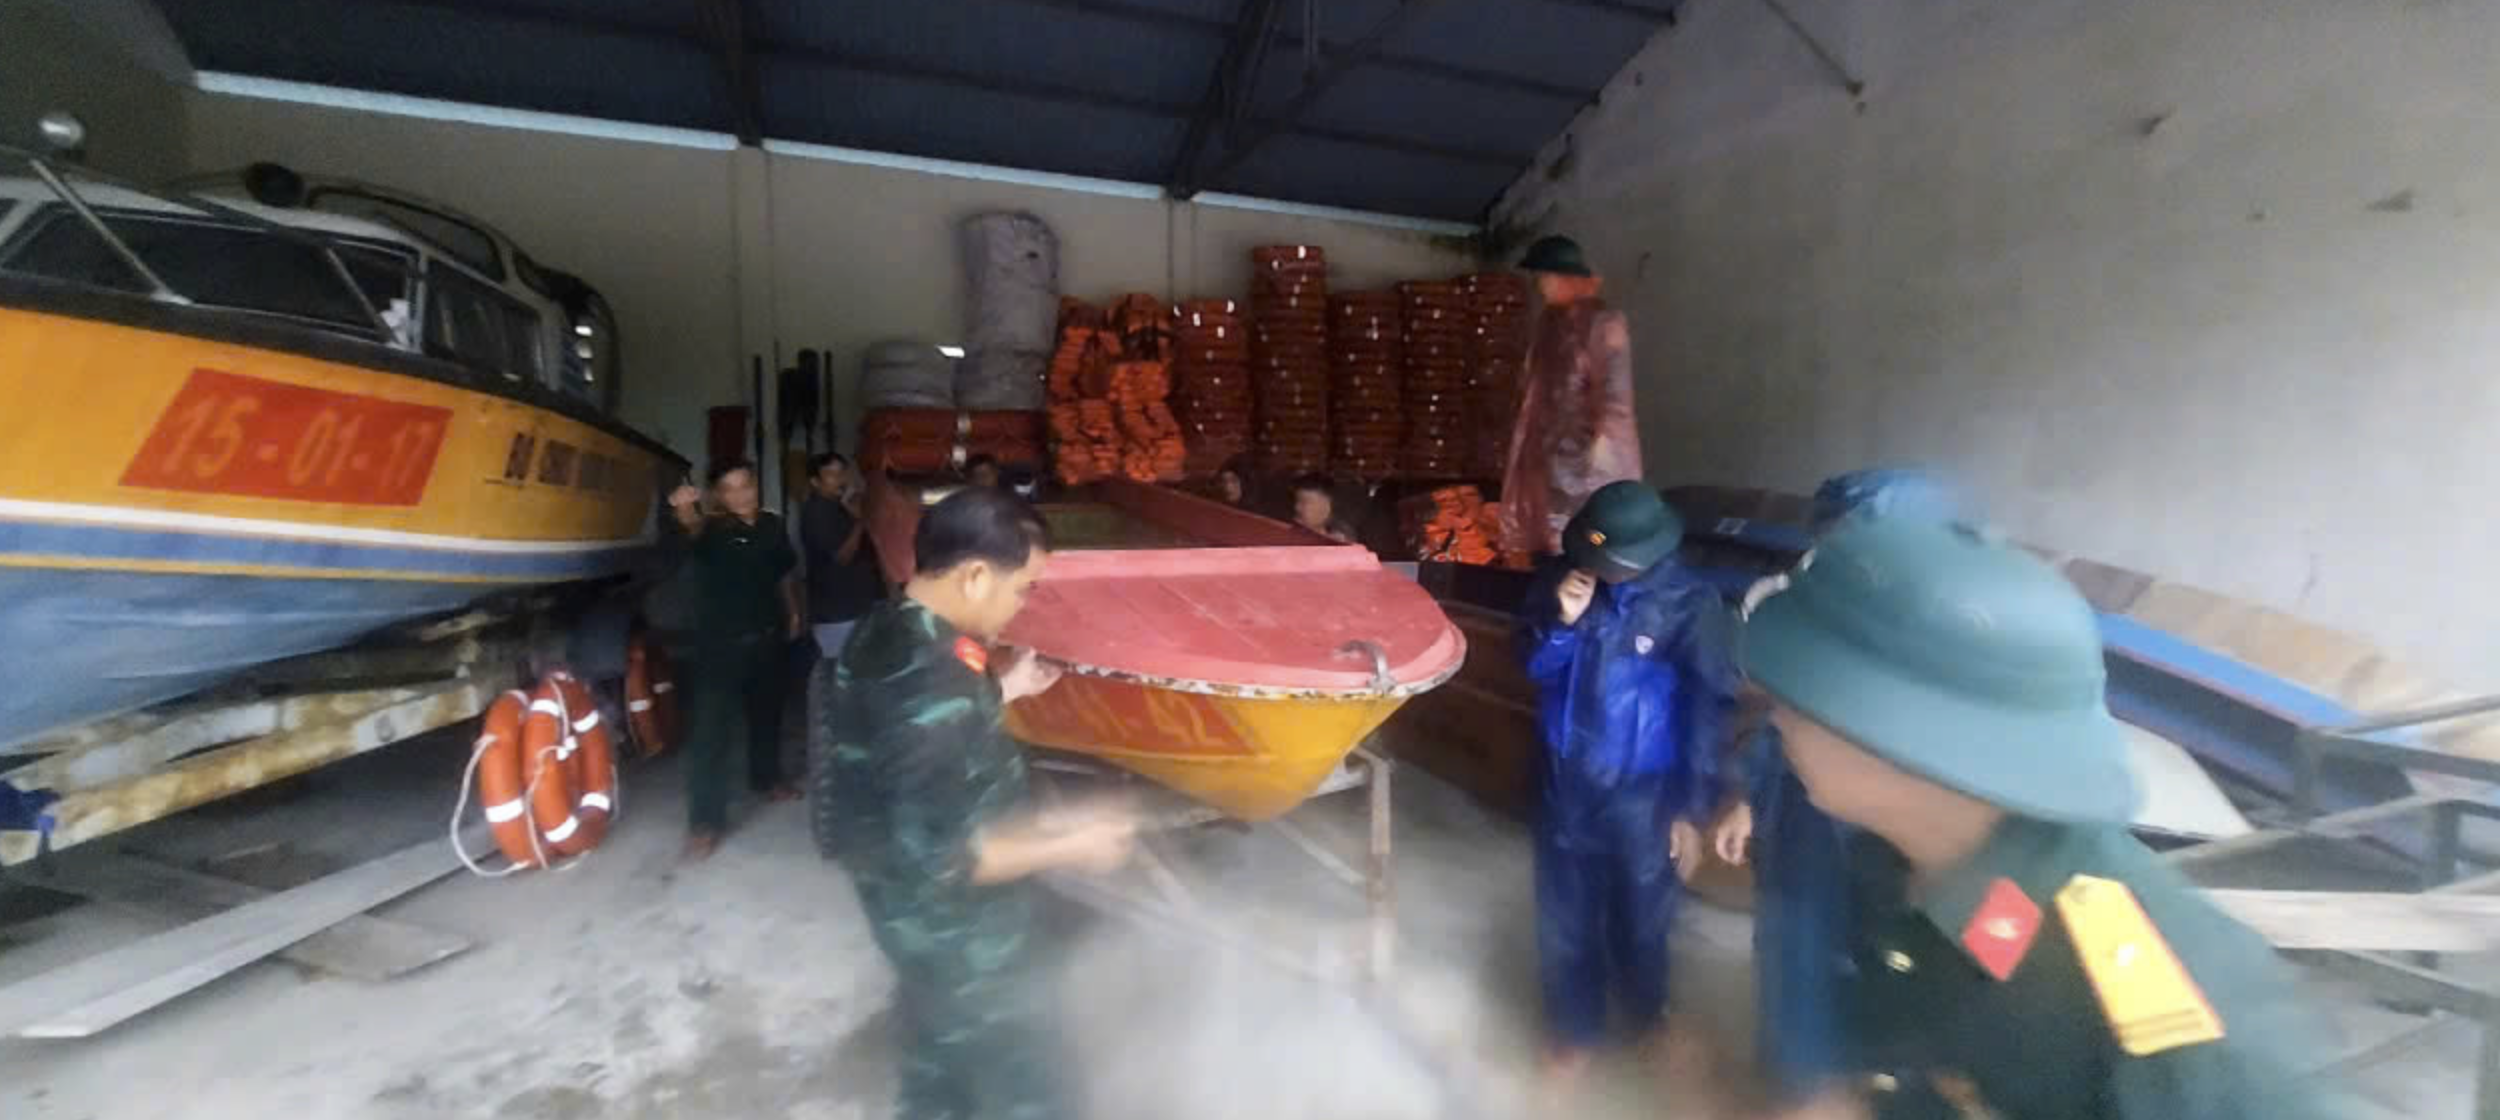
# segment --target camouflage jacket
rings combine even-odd
[[[839,858],[849,870],[881,946],[900,968],[919,963],[982,968],[1002,964],[1024,946],[1032,908],[1024,885],[972,883],[973,841],[980,829],[1019,809],[1026,797],[1026,768],[1019,747],[1002,730],[1002,690],[988,673],[986,649],[910,599],[882,601],[861,619],[838,658],[819,665],[810,738],[816,769],[810,797],[816,843],[827,858]]]

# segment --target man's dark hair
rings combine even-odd
[[[717,486],[730,475],[742,471],[756,473],[756,468],[754,462],[744,459],[733,459],[714,464],[708,472],[707,479],[709,485]],[[760,474],[758,480],[760,484]]]
[[[811,456],[807,463],[810,477],[821,474],[826,467],[839,464],[847,468],[849,464],[848,458],[837,452],[828,451]]]
[[[985,561],[1003,572],[1023,568],[1035,552],[1049,549],[1047,524],[1035,508],[1005,489],[970,487],[959,490],[922,514],[913,539],[917,570],[921,574],[939,574],[974,560]]]
[[[967,476],[975,470],[984,466],[999,468],[1001,464],[996,457],[988,454],[978,454],[971,457],[965,464],[962,472]]]
[[[1297,496],[1304,492],[1314,492],[1333,499],[1333,483],[1326,475],[1315,473],[1306,473],[1295,478],[1291,486],[1291,492]]]

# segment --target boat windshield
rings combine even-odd
[[[174,290],[196,303],[263,313],[366,331],[373,323],[315,243],[243,225],[189,215],[104,211],[100,216],[105,225]],[[59,281],[145,295],[153,289],[106,241],[65,207],[54,205],[30,220],[25,230],[0,252],[0,269]],[[406,258],[382,248],[341,242],[333,246],[368,300],[378,309],[408,306],[411,267]]]

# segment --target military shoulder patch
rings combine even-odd
[[[976,673],[986,673],[988,666],[988,653],[982,645],[969,637],[958,636],[953,647],[953,653],[957,660]]]
[[[2055,903],[2106,1018],[2124,1052],[2139,1057],[2224,1038],[2224,1023],[2125,883],[2078,874],[2056,895]]]
[[[1972,958],[2000,983],[2010,978],[2022,962],[2037,935],[2042,916],[2041,908],[2010,879],[1995,878],[1961,934],[1960,942]]]

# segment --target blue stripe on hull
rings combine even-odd
[[[474,583],[447,584],[397,580],[303,579],[0,568],[0,745],[198,690],[270,660],[336,647],[362,634],[404,619],[457,609],[497,588]]]
[[[164,530],[20,521],[0,521],[0,553],[65,556],[96,560],[126,560],[260,566],[339,571],[345,573],[408,573],[521,582],[552,582],[594,577],[623,569],[649,546],[638,545],[570,553],[502,553],[358,544]]]

